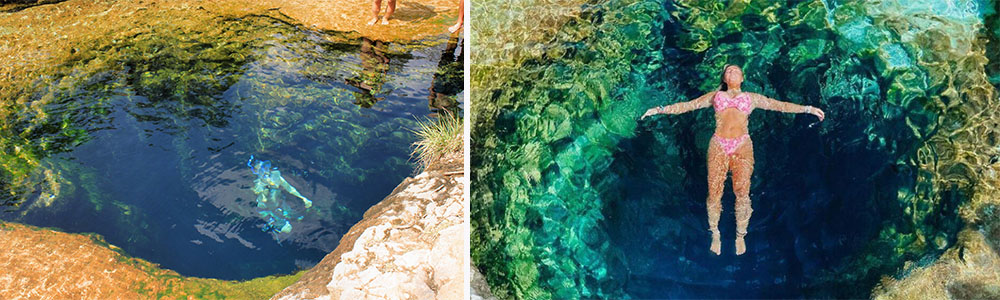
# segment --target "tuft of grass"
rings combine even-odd
[[[414,149],[410,156],[417,160],[420,169],[425,169],[433,162],[438,160],[447,154],[462,151],[463,141],[462,135],[463,131],[463,122],[462,118],[453,113],[447,112],[439,115],[436,120],[428,118],[423,121],[418,121],[416,129],[411,131],[419,137],[418,141],[413,144]]]

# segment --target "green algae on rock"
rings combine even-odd
[[[492,52],[473,54],[472,79],[473,91],[473,209],[472,224],[473,258],[500,297],[536,298],[622,297],[619,269],[607,265],[608,244],[600,229],[601,203],[597,190],[590,186],[589,177],[601,171],[600,166],[608,163],[614,141],[634,129],[635,124],[621,121],[639,113],[643,104],[638,101],[614,101],[613,98],[640,99],[646,89],[616,90],[611,87],[621,80],[642,78],[630,73],[633,61],[657,60],[657,55],[647,36],[654,26],[646,23],[660,5],[651,1],[611,1],[608,7],[622,9],[620,14],[604,15],[602,24],[594,24],[597,8],[582,8],[583,14],[576,18],[565,16],[563,10],[533,12],[541,14],[556,12],[545,19],[554,20],[556,24],[525,23],[506,27],[539,26],[543,36],[549,31],[562,40],[532,45],[528,49],[506,47],[505,52],[513,51],[514,56],[489,56]],[[503,40],[497,36],[476,33],[487,43]],[[644,50],[652,55],[636,55],[621,48]],[[608,43],[597,48],[572,42]],[[524,33],[511,36],[515,39],[540,37]],[[540,64],[545,57],[556,61],[553,65]],[[570,5],[561,9],[572,11],[577,9]],[[539,114],[555,118],[544,120]],[[517,101],[521,96],[532,101]],[[511,85],[507,80],[520,82]]]
[[[347,90],[298,84],[283,74],[295,68],[303,78],[329,78],[343,76],[345,72],[363,72],[351,61],[329,56],[343,55],[358,47],[357,42],[345,35],[327,34],[333,40],[321,41],[317,35],[304,32],[280,16],[249,15],[243,18],[214,18],[201,29],[158,27],[123,40],[91,41],[92,46],[83,46],[57,71],[30,84],[32,92],[18,97],[29,104],[5,102],[5,110],[16,118],[5,118],[7,155],[0,155],[8,206],[23,202],[31,195],[42,193],[38,200],[57,195],[58,170],[52,176],[42,161],[48,157],[68,151],[89,140],[94,132],[106,128],[114,105],[120,101],[135,102],[136,107],[129,112],[137,119],[178,132],[182,130],[173,119],[196,119],[208,126],[225,127],[236,109],[244,105],[261,109],[256,135],[240,142],[258,146],[258,151],[272,151],[290,139],[308,137],[325,146],[314,149],[319,153],[338,153],[322,162],[333,167],[322,169],[325,176],[353,177],[358,184],[369,176],[409,164],[404,159],[387,161],[383,168],[363,168],[353,167],[377,136],[405,144],[414,137],[401,128],[413,127],[414,121],[401,119],[371,127],[343,122],[370,113],[360,108],[344,109],[338,104],[351,98]],[[381,49],[398,66],[410,57],[406,52],[410,46]],[[306,120],[294,111],[306,106],[325,113]],[[322,135],[332,127],[351,129],[344,136],[329,137]],[[322,48],[309,48],[306,43],[319,44]]]
[[[113,101],[140,95],[151,100],[143,107],[167,111],[179,118],[197,118],[216,126],[232,109],[229,104],[210,97],[227,89],[238,77],[243,66],[257,47],[255,43],[263,37],[280,32],[293,32],[289,27],[276,27],[272,33],[259,30],[277,19],[261,16],[244,20],[218,19],[205,30],[194,31],[178,27],[157,28],[174,34],[154,33],[156,29],[133,36],[127,40],[94,40],[75,48],[63,64],[36,80],[26,82],[20,90],[16,89],[2,95],[19,101],[5,102],[3,111],[5,116],[1,129],[8,133],[2,143],[8,151],[0,159],[5,161],[3,171],[5,189],[11,193],[8,205],[17,204],[37,186],[45,194],[52,194],[53,184],[41,185],[39,165],[41,159],[70,150],[90,139],[90,133],[106,126]],[[137,119],[168,124],[169,116],[147,115],[137,112]],[[217,38],[226,39],[226,43],[210,42]],[[156,20],[146,20],[155,24]]]
[[[873,299],[905,299],[917,297],[947,297],[963,299],[988,299],[997,297],[996,283],[1000,278],[997,267],[1000,262],[996,245],[1000,237],[996,229],[998,225],[997,210],[1000,182],[997,178],[997,163],[998,152],[996,136],[997,105],[998,71],[996,64],[1000,56],[995,50],[1000,39],[998,7],[1000,3],[994,1],[989,4],[978,2],[969,2],[967,7],[979,8],[980,20],[969,21],[977,29],[973,32],[947,33],[959,38],[976,33],[975,40],[957,47],[967,47],[976,54],[962,57],[960,52],[955,55],[961,64],[955,69],[984,67],[985,73],[970,72],[966,86],[960,91],[962,103],[954,105],[961,108],[960,115],[966,118],[949,126],[953,131],[936,139],[950,156],[945,161],[946,168],[937,169],[952,175],[945,178],[953,184],[972,186],[972,200],[960,208],[961,216],[967,225],[959,235],[958,241],[933,263],[908,267],[905,276],[886,277],[876,289]]]
[[[277,11],[240,1],[222,1],[209,3],[120,1],[115,4],[68,1],[7,14],[0,24],[0,56],[15,63],[0,65],[0,97],[11,100],[0,103],[0,137],[0,184],[5,192],[0,197],[0,203],[7,207],[55,194],[59,172],[45,172],[43,160],[67,151],[90,140],[93,132],[106,124],[116,100],[142,102],[143,108],[132,111],[136,118],[167,127],[176,126],[170,118],[199,119],[211,126],[222,126],[235,109],[234,100],[218,97],[234,84],[267,95],[267,99],[247,99],[262,106],[287,105],[291,95],[303,97],[294,101],[298,105],[318,99],[335,103],[349,99],[348,93],[315,86],[276,86],[289,79],[275,74],[300,66],[304,77],[342,76],[346,72],[364,73],[349,60],[332,59],[330,54],[351,52],[358,48],[358,34],[322,31],[322,27],[310,27]],[[363,110],[329,110],[328,116],[306,121],[287,110],[273,110],[260,117],[259,140],[254,142],[266,150],[288,138],[343,125],[335,121],[339,118],[363,115]],[[398,119],[398,124],[382,124],[375,129],[355,125],[348,137],[329,137],[331,147],[344,150],[348,158],[331,158],[329,162],[344,168],[360,158],[356,150],[370,146],[372,135],[412,141],[413,136],[403,129],[416,123]],[[444,42],[444,36],[421,33],[409,37],[423,36],[406,44],[389,44],[381,49],[393,62],[386,64],[393,71],[411,57],[408,52]],[[357,182],[381,170],[363,170],[354,168],[341,174],[356,174]],[[407,75],[390,73],[382,80],[397,84],[405,82]],[[312,18],[297,5],[282,5],[299,17]],[[271,64],[250,74],[244,74],[250,63]],[[428,29],[427,24],[409,24],[404,31]],[[405,166],[403,159],[387,162],[387,168]],[[319,49],[304,50],[293,45],[319,44]],[[282,61],[273,54],[296,56],[295,61]],[[171,112],[171,117],[155,115],[160,110]],[[17,1],[44,5],[53,1]],[[289,128],[304,128],[306,132],[292,132]],[[288,43],[283,47],[276,47],[274,43]],[[314,108],[326,110],[328,105]]]

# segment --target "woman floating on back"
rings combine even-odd
[[[693,100],[649,109],[645,113],[642,118],[658,114],[680,114],[711,106],[715,109],[716,129],[707,151],[708,187],[707,205],[709,229],[712,235],[710,250],[717,255],[721,254],[721,245],[718,224],[722,208],[721,199],[724,183],[728,172],[732,172],[733,189],[736,196],[735,208],[736,226],[735,254],[740,255],[745,252],[744,238],[752,211],[750,199],[750,178],[754,167],[753,145],[748,132],[748,116],[756,108],[791,113],[807,113],[815,115],[822,121],[826,115],[821,109],[779,101],[754,93],[740,91],[743,80],[743,71],[737,65],[726,65],[723,70],[722,81],[719,89],[705,94]]]

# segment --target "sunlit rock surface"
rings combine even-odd
[[[366,25],[371,13],[371,1],[363,0],[330,1],[276,0],[253,1],[247,0],[205,1],[194,0],[174,1],[131,0],[111,1],[47,0],[13,0],[0,3],[0,15],[30,9],[38,10],[50,20],[57,20],[72,16],[116,22],[105,16],[123,13],[126,17],[146,15],[152,13],[172,13],[171,10],[194,8],[214,13],[233,15],[253,13],[260,14],[268,10],[277,11],[294,19],[299,23],[315,29],[348,32],[355,32],[359,35],[375,39],[390,41],[412,41],[434,36],[447,32],[447,27],[456,22],[458,13],[458,2],[451,0],[423,0],[398,3],[389,25]],[[69,31],[81,30],[88,27],[100,30],[110,22],[100,22],[104,24],[67,23],[63,29]],[[380,16],[384,14],[387,2],[383,2]],[[69,32],[53,32],[54,35]],[[65,37],[72,40],[77,37]]]
[[[486,281],[482,274],[474,267],[472,267],[469,275],[470,279],[470,300],[494,300],[498,299],[490,292],[489,284]]]
[[[919,267],[909,263],[905,268],[906,274],[902,280],[897,280],[886,278],[874,292],[873,299],[1000,299],[1000,257],[995,247],[991,247],[982,233],[974,230],[967,230],[960,233],[959,242],[961,246],[951,248],[942,255],[934,264],[924,267]]]
[[[463,160],[460,153],[455,153],[430,166],[423,172],[402,182],[390,195],[367,211],[362,221],[353,226],[342,239],[338,248],[329,254],[317,265],[305,273],[299,281],[277,294],[271,299],[462,299],[465,287],[464,267],[467,263],[465,241],[467,225],[463,222],[466,200],[463,196],[464,182]]]
[[[972,240],[960,231],[981,230],[988,241],[997,239],[991,210],[997,197],[997,92],[996,37],[996,1],[625,1],[607,0],[556,10],[553,18],[533,18],[515,26],[532,30],[515,32],[473,27],[472,38],[503,46],[472,55],[472,251],[474,263],[501,298],[650,297],[711,298],[746,297],[868,297],[880,282],[906,277],[912,270],[940,263],[948,266],[955,248],[989,258],[994,248],[962,246]],[[741,64],[748,75],[744,90],[826,109],[827,121],[818,123],[810,116],[755,112],[750,122],[757,162],[751,188],[755,210],[748,237],[748,256],[708,256],[705,214],[705,150],[714,125],[710,109],[681,116],[660,116],[638,123],[638,117],[646,108],[690,99],[715,88],[723,63]],[[516,28],[506,16],[528,14],[530,1],[500,4],[487,1],[482,6],[496,9],[473,11],[474,18],[490,18],[496,28]],[[723,237],[728,240],[732,233],[732,196],[727,188],[723,201]],[[973,284],[956,284],[954,289],[975,288]],[[884,283],[880,290],[901,286]]]
[[[162,269],[146,261],[126,256],[118,247],[106,243],[99,235],[70,234],[52,230],[13,223],[0,222],[0,298],[7,299],[187,299],[191,297],[198,299],[263,299],[298,279],[301,274],[282,276],[270,276],[242,282],[179,276],[175,271]]]

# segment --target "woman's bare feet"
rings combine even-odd
[[[381,22],[382,25],[389,25],[389,19],[393,16],[396,6],[396,1],[398,0],[388,0],[386,10]],[[380,2],[382,1],[380,0],[375,0]]]
[[[721,255],[721,246],[720,235],[718,231],[713,231],[712,234],[712,240],[711,244],[710,249],[713,252],[717,255]]]
[[[736,255],[741,255],[745,253],[745,242],[743,237],[738,235],[735,241],[735,246],[736,250],[735,251]]]
[[[376,16],[377,17],[372,17],[372,19],[370,19],[367,23],[367,25],[372,26],[370,25],[374,25],[378,20],[378,17]]]
[[[458,23],[448,28],[448,30],[450,33],[454,33],[456,32],[462,28],[462,24],[460,23]]]

